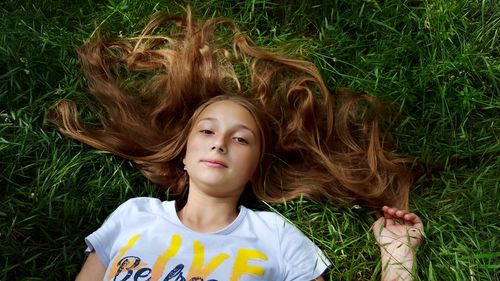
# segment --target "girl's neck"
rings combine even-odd
[[[190,191],[188,197],[186,204],[177,213],[180,220],[185,226],[194,231],[201,232],[214,232],[223,229],[232,223],[238,215],[237,200],[226,198],[216,198],[193,192]]]

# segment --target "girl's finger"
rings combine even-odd
[[[414,225],[414,227],[419,229],[422,230],[423,230],[424,226],[422,221],[420,217],[416,215],[415,214],[415,218],[412,221]]]
[[[408,215],[408,211],[404,210],[396,210],[395,215],[400,218],[403,218],[407,213]]]
[[[385,213],[390,213],[388,214],[394,215],[396,211],[396,209],[390,207],[384,206],[387,207],[383,209]]]
[[[397,209],[392,208],[385,206],[384,206],[382,210],[383,210],[384,214],[384,217],[389,217],[394,218],[395,216],[396,211]]]
[[[417,216],[413,213],[407,213],[409,214],[405,214],[404,219],[409,222],[413,223],[414,220]]]

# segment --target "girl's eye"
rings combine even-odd
[[[214,133],[210,130],[204,129],[205,130],[200,130],[200,134],[201,133],[205,135],[210,135]]]
[[[236,137],[234,138],[238,143],[243,144],[248,144],[248,143],[244,138],[240,137]]]

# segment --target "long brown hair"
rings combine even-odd
[[[256,176],[251,182],[253,192],[258,199],[268,202],[281,202],[303,196],[310,199],[340,202],[358,202],[375,207],[385,204],[406,208],[411,178],[406,165],[410,160],[394,153],[389,136],[381,133],[379,118],[383,115],[384,109],[374,97],[344,89],[330,93],[317,68],[309,61],[291,58],[258,48],[228,19],[212,19],[205,21],[194,21],[189,8],[185,17],[155,15],[139,36],[122,39],[95,38],[77,50],[90,92],[97,101],[101,126],[95,127],[80,122],[75,102],[64,99],[49,110],[48,119],[57,125],[63,134],[94,147],[134,161],[142,173],[150,180],[167,189],[174,195],[181,195],[187,185],[181,162],[190,128],[189,121],[196,109],[205,102],[216,96],[238,96],[248,100],[255,109],[254,115],[261,127],[265,127],[266,147]],[[167,23],[177,24],[166,35],[156,31]],[[230,45],[223,43],[227,29],[231,31]]]

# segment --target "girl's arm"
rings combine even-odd
[[[385,214],[375,222],[373,226],[373,231],[381,250],[382,274],[381,280],[385,281],[414,280],[414,269],[415,253],[422,240],[423,226],[422,220],[415,214],[404,210],[384,206],[382,210]]]
[[[87,258],[86,261],[83,266],[75,281],[92,281],[96,280],[102,281],[104,277],[106,269],[104,264],[102,263],[100,259],[96,254],[95,252],[91,252]]]

